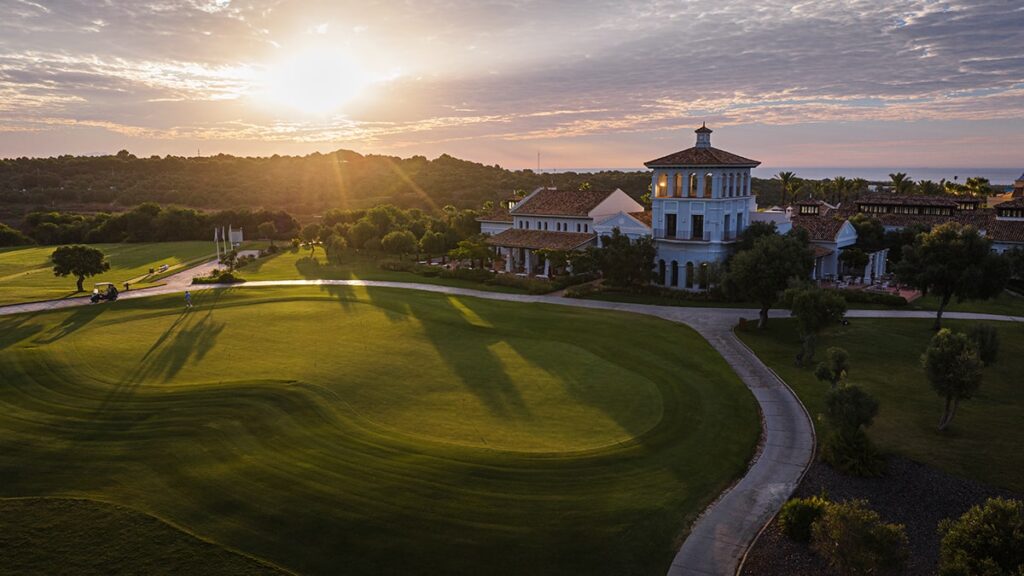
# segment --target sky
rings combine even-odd
[[[301,154],[345,148],[367,153],[457,157],[515,168],[543,168],[641,167],[643,162],[694,145],[693,130],[705,121],[714,131],[712,145],[764,162],[765,166],[1024,167],[1024,1],[1018,0],[682,1],[568,0],[388,1],[162,0],[154,1],[0,0],[0,157],[112,153],[125,148],[138,155]]]

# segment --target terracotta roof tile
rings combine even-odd
[[[792,226],[807,230],[810,240],[815,241],[826,241],[830,242],[834,241],[842,226],[847,221],[846,217],[837,214],[831,215],[826,213],[817,215],[794,215],[792,219]]]
[[[487,238],[486,242],[491,245],[496,246],[533,249],[566,250],[575,249],[596,239],[596,235],[592,233],[559,232],[521,229],[509,229]]]
[[[583,190],[578,191],[544,188],[529,196],[518,204],[511,212],[515,215],[557,216],[582,217],[587,217],[591,211],[615,191]]]
[[[661,167],[688,166],[701,167],[724,166],[735,166],[754,167],[761,165],[759,161],[748,159],[726,151],[712,147],[693,147],[644,163],[648,168]]]
[[[632,212],[628,214],[646,225],[651,227],[652,221],[652,211],[644,211],[642,212]]]

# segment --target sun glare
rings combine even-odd
[[[371,75],[348,55],[339,50],[323,49],[311,49],[280,59],[270,65],[260,83],[259,99],[270,105],[282,105],[303,113],[320,115],[335,112],[362,93],[373,81]]]

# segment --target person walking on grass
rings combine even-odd
[[[184,295],[185,299],[186,308],[190,308],[193,307],[192,302],[191,294],[190,291],[186,290]]]

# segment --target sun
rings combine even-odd
[[[369,72],[347,54],[340,50],[327,48],[312,48],[288,55],[271,63],[260,78],[257,95],[259,100],[273,106],[286,106],[294,111],[315,115],[323,115],[339,111],[344,105],[361,95],[368,86],[374,82]]]

